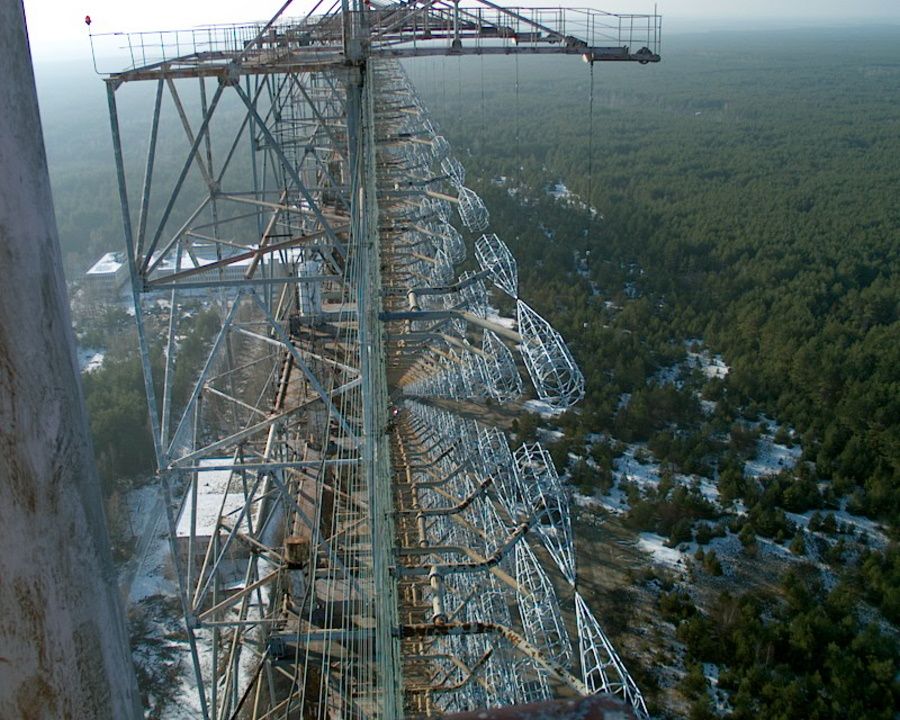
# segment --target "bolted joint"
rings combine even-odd
[[[224,74],[219,76],[219,81],[220,85],[228,87],[233,87],[238,85],[241,74],[240,66],[235,62],[230,62],[226,67]]]

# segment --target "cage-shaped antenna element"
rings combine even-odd
[[[563,621],[556,594],[550,581],[527,542],[519,541],[515,547],[516,582],[522,588],[517,598],[520,615],[526,638],[532,645],[545,652],[549,658],[567,667],[572,660],[572,649],[568,634]]]
[[[517,300],[517,317],[518,329],[524,340],[520,347],[526,366],[539,398],[556,409],[566,409],[583,398],[585,386],[584,377],[574,360],[564,340],[554,328],[523,301]]]
[[[479,397],[488,394],[485,381],[483,369],[483,364],[478,356],[469,349],[470,345],[464,338],[463,341],[464,348],[458,353],[460,357],[460,374],[465,383],[465,390],[469,397]],[[461,399],[465,399],[465,394]]]
[[[485,329],[482,338],[482,346],[485,376],[489,391],[494,398],[502,402],[508,401],[518,398],[523,393],[523,384],[512,353],[509,349],[496,334],[489,330]]]
[[[506,706],[515,704],[522,699],[517,689],[518,677],[513,650],[502,643],[496,643],[484,669],[485,686],[491,689],[494,701],[492,706]],[[489,588],[478,594],[476,601],[481,609],[480,616],[487,621],[508,627],[513,625],[506,594],[498,588],[497,582],[491,574],[486,578],[490,583]]]
[[[460,277],[459,281],[461,286],[458,292],[459,302],[459,306],[467,309],[474,314],[485,319],[487,315],[488,299],[486,287],[480,279],[472,280],[475,274],[471,271],[466,271]]]
[[[514,454],[516,462],[522,500],[529,508],[542,508],[542,513],[537,528],[543,544],[566,579],[571,585],[575,586],[575,561],[569,505],[568,500],[549,454],[540,443],[522,445]]]
[[[459,264],[465,261],[466,257],[466,248],[464,240],[460,232],[445,220],[439,225],[435,226],[435,231],[440,237],[445,250],[448,256],[454,264]]]
[[[484,474],[493,476],[494,480],[493,486],[500,502],[509,515],[518,520],[517,508],[518,504],[518,482],[514,458],[504,433],[495,427],[482,425],[479,427],[478,446],[478,455]]]
[[[466,176],[466,172],[464,167],[459,160],[450,154],[441,161],[441,168],[444,174],[447,175],[451,183],[458,188],[464,186]]]
[[[451,149],[449,143],[443,135],[437,135],[431,140],[432,152],[432,156],[436,162],[440,162],[449,155]]]
[[[430,217],[436,216],[439,221],[444,224],[449,224],[451,213],[449,203],[445,200],[437,198],[431,198],[423,201],[423,217]]]
[[[434,287],[439,287],[447,285],[453,280],[454,275],[452,262],[444,250],[440,249],[436,254],[430,275],[431,285]]]
[[[464,337],[467,332],[467,322],[464,318],[458,317],[453,317],[448,320],[444,326],[446,332],[453,334],[459,337]],[[451,292],[439,296],[444,310],[455,310],[460,308],[460,298],[458,292]]]
[[[576,615],[579,638],[579,647],[583,681],[585,685],[591,693],[606,693],[620,696],[622,700],[631,705],[638,718],[645,719],[649,716],[643,697],[615,650],[580,594],[575,592]]]
[[[507,246],[495,233],[481,235],[475,242],[475,255],[481,269],[488,272],[494,285],[512,297],[517,298],[518,284],[517,261]]]
[[[459,211],[460,217],[464,225],[472,232],[477,232],[485,230],[488,226],[489,222],[489,213],[483,201],[475,192],[468,188],[459,186],[458,191]]]

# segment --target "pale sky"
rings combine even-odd
[[[33,54],[37,61],[55,59],[90,58],[90,51],[84,17],[89,14],[93,19],[92,30],[96,33],[130,30],[180,29],[200,25],[268,19],[284,0],[146,0],[142,2],[131,0],[24,0]],[[656,4],[663,17],[663,31],[687,31],[698,22],[734,21],[736,28],[757,22],[783,19],[788,27],[799,27],[806,23],[820,25],[841,21],[862,22],[876,19],[900,24],[900,0],[661,0]],[[653,12],[653,0],[514,0],[508,3],[499,0],[500,4],[515,6],[555,6],[592,7],[612,12],[631,13]],[[312,7],[314,0],[295,0],[287,15],[302,15]],[[321,7],[329,7],[332,0],[326,0]]]

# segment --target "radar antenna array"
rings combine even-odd
[[[561,334],[519,298],[516,258],[490,227],[490,214],[397,60],[425,56],[574,54],[588,61],[658,62],[659,16],[619,16],[592,10],[507,8],[488,1],[415,3],[344,1],[328,12],[290,19],[288,2],[266,23],[155,33],[91,35],[99,57],[123,58],[106,80],[128,265],[164,512],[202,716],[207,720],[239,717],[396,718],[524,703],[563,694],[611,693],[648,717],[639,691],[579,593],[567,492],[544,448],[532,442],[513,449],[503,429],[491,424],[487,401],[513,406],[532,395],[561,411],[584,395],[584,379]],[[116,93],[133,82],[151,83],[156,90],[139,192],[129,184],[135,149],[123,146]],[[166,95],[185,134],[187,152],[158,132]],[[502,319],[490,306],[489,284],[516,300],[516,318]],[[156,157],[182,153],[175,177],[157,177]],[[200,315],[207,331],[190,353],[184,335]],[[472,249],[478,269],[457,272]],[[548,571],[558,575],[565,590],[558,596]],[[575,621],[569,628],[563,609],[572,606]],[[199,103],[183,102],[199,86]]]

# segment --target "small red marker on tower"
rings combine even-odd
[[[86,15],[84,19],[85,24],[88,26],[90,26],[92,21],[90,15]]]

